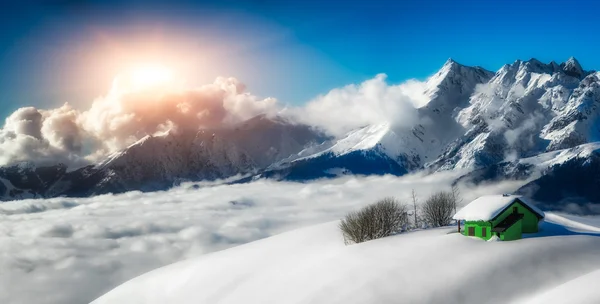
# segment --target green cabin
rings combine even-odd
[[[507,241],[521,239],[523,233],[537,233],[540,221],[544,219],[544,213],[521,196],[511,195],[491,195],[480,197],[467,205],[455,214],[453,218],[457,220],[459,233],[461,230],[460,223],[464,220],[464,228],[462,232],[464,235],[477,237],[487,240],[496,235],[501,241]]]

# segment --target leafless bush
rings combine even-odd
[[[413,209],[414,221],[413,226],[414,228],[418,228],[418,224],[417,205],[417,197],[416,193],[414,189],[412,189],[411,196],[413,205]]]
[[[408,216],[406,211],[406,207],[393,198],[385,198],[373,204],[367,206],[357,211],[351,212],[340,222],[340,228],[344,237],[345,243],[359,243],[388,236],[401,231],[403,227],[408,224]]]
[[[454,213],[458,212],[457,211],[457,207],[462,203],[463,199],[462,200],[460,189],[459,189],[457,184],[453,184],[451,188],[452,197],[453,199],[453,203]]]
[[[434,194],[430,196],[422,206],[422,210],[423,216],[429,225],[436,227],[449,225],[452,219],[454,213],[455,203],[454,195],[450,192],[441,191]]]

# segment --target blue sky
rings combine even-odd
[[[249,1],[200,1],[190,2],[49,0],[10,5],[2,4],[0,8],[0,65],[3,71],[0,77],[0,105],[4,115],[19,107],[27,105],[49,108],[68,102],[83,107],[90,104],[93,98],[105,93],[124,61],[153,54],[143,54],[145,44],[172,55],[195,83],[211,82],[216,76],[233,76],[245,83],[250,91],[260,96],[273,96],[285,103],[300,104],[331,89],[370,78],[379,73],[388,73],[390,83],[397,83],[410,78],[422,79],[434,73],[449,56],[466,65],[480,65],[491,70],[518,59],[538,58],[543,61],[563,61],[574,55],[586,69],[600,69],[600,56],[595,55],[599,46],[596,21],[599,5],[592,1],[523,1],[511,0],[455,1],[428,0],[416,1],[318,1],[308,0],[293,2],[265,0]]]

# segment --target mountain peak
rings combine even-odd
[[[568,60],[567,59],[567,63],[572,62],[579,64],[577,59],[573,56],[570,56]]]
[[[444,65],[453,64],[457,64],[457,63],[454,59],[450,58],[448,58],[445,63]]]
[[[454,70],[461,67],[465,67],[464,66],[453,59],[452,58],[448,58],[442,67],[441,71],[442,70]]]
[[[420,108],[427,108],[436,112],[448,110],[451,111],[457,107],[464,107],[468,102],[468,97],[473,91],[477,84],[488,82],[493,77],[494,73],[478,66],[471,67],[460,64],[450,57],[438,72],[433,75],[427,80],[425,94],[431,99]]]
[[[558,63],[557,64],[554,60],[550,62],[549,65],[552,69],[555,72],[560,70],[561,69],[559,64]]]
[[[583,69],[577,59],[573,57],[570,57],[567,61],[561,64],[560,66],[565,73],[565,74],[579,78],[582,78],[585,74],[584,70]]]
[[[435,87],[443,80],[448,76],[459,75],[465,76],[469,74],[479,74],[483,76],[487,76],[491,77],[494,73],[486,70],[478,66],[466,66],[457,62],[453,59],[449,57],[439,71],[431,77],[428,81],[430,83],[429,87]]]
[[[535,58],[533,58],[529,59],[528,61],[526,61],[527,63],[536,64],[537,64],[541,65],[545,63],[543,63],[539,60]]]

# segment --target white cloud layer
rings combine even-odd
[[[209,186],[205,184],[189,184],[164,192],[147,193],[133,192],[117,195],[107,195],[88,198],[61,198],[8,202],[0,205],[0,303],[7,304],[27,303],[48,304],[86,303],[121,283],[144,272],[179,260],[234,246],[297,228],[338,219],[347,212],[386,196],[395,196],[409,203],[410,190],[414,188],[422,202],[431,192],[447,188],[458,172],[445,172],[426,176],[420,175],[369,177],[351,177],[307,183],[260,181],[247,184]],[[478,187],[462,186],[465,202],[484,194],[510,192],[519,187],[523,182],[508,182],[501,184]]]
[[[411,80],[398,85],[389,85],[386,81],[386,74],[380,74],[375,77],[356,85],[354,84],[332,90],[326,94],[318,97],[306,104],[303,108],[297,109],[295,114],[299,120],[311,125],[315,125],[321,127],[335,135],[341,135],[353,129],[372,124],[387,122],[396,127],[408,127],[414,125],[418,117],[415,106],[424,103],[424,84],[415,80]]]

